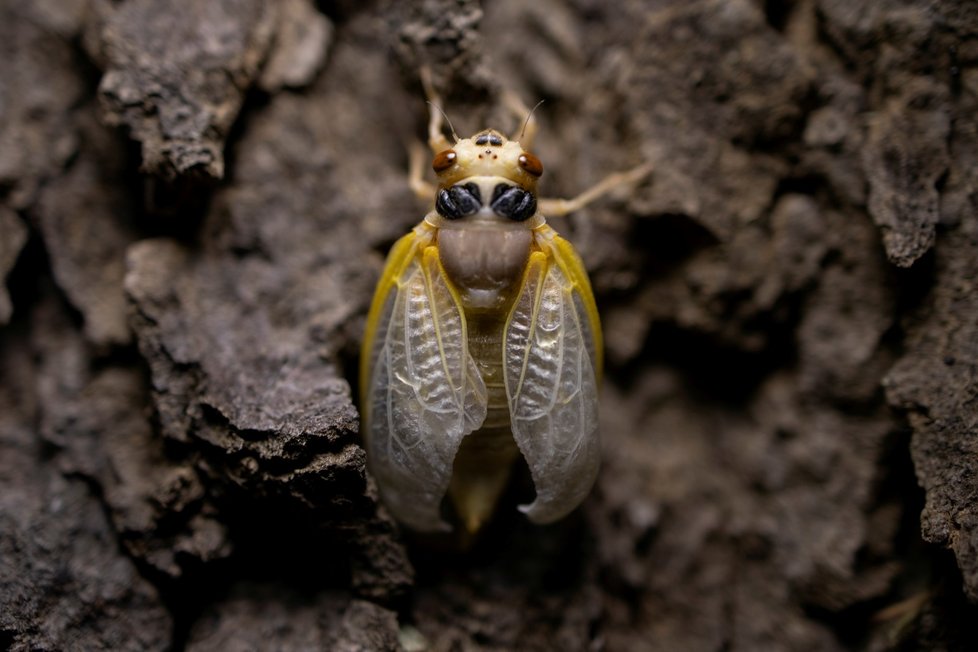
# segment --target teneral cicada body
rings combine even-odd
[[[452,511],[469,532],[476,532],[492,514],[519,455],[525,459],[537,491],[534,502],[519,507],[535,523],[553,522],[573,510],[588,494],[600,466],[597,389],[602,365],[602,337],[598,314],[585,268],[571,245],[548,226],[541,209],[549,203],[558,214],[573,210],[611,187],[645,173],[646,169],[610,178],[575,201],[537,200],[536,188],[543,164],[520,142],[489,129],[450,145],[440,132],[439,114],[432,114],[431,133],[437,189],[415,177],[415,190],[434,197],[434,209],[392,248],[370,308],[361,360],[361,409],[369,466],[386,505],[397,519],[420,532],[449,528],[441,514],[446,493]]]

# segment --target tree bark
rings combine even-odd
[[[315,3],[310,0],[0,0],[0,470],[0,646],[13,649],[214,650],[978,650],[978,285],[978,13],[968,0],[625,0],[621,2],[436,0]],[[532,489],[522,468],[485,533],[464,552],[406,531],[380,506],[358,436],[356,361],[369,300],[388,247],[429,211],[407,188],[407,145],[426,136],[427,107],[417,72],[429,65],[445,111],[462,137],[486,127],[519,132],[502,94],[536,103],[544,195],[571,196],[613,172],[652,162],[651,176],[551,225],[575,243],[590,271],[605,330],[607,368],[602,394],[603,469],[582,508],[553,526],[531,526],[514,508]]]

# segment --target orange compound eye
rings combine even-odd
[[[543,172],[543,166],[541,161],[534,155],[528,152],[523,152],[518,159],[519,166],[529,174],[535,177],[540,177]]]
[[[437,173],[441,173],[449,169],[456,163],[457,155],[454,150],[449,149],[441,152],[436,155],[433,160],[432,165],[433,170]]]

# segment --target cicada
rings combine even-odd
[[[370,306],[361,357],[361,415],[369,466],[385,504],[397,519],[419,532],[449,529],[442,512],[451,513],[471,533],[477,532],[492,515],[520,454],[525,459],[537,492],[533,502],[519,507],[531,521],[542,524],[558,520],[579,505],[589,492],[599,470],[598,387],[602,369],[602,331],[587,271],[572,245],[547,224],[545,214],[567,214],[615,186],[646,174],[646,168],[613,175],[573,200],[538,200],[537,187],[544,165],[530,150],[536,126],[528,117],[519,138],[508,138],[492,128],[449,142],[442,131],[442,113],[432,110],[428,128],[437,186],[422,181],[420,149],[412,154],[412,186],[418,195],[433,200],[433,210],[391,249]]]

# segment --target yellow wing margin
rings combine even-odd
[[[580,504],[592,487],[600,462],[600,447],[598,427],[598,375],[601,347],[600,327],[592,291],[581,261],[570,244],[545,225],[535,229],[535,244],[538,249],[530,254],[519,290],[504,329],[504,376],[513,436],[525,459],[536,488],[536,497],[532,503],[518,506],[532,522],[549,523],[564,516]]]
[[[487,409],[487,392],[477,366],[468,349],[467,330],[460,298],[440,262],[432,228],[422,223],[393,246],[370,308],[361,356],[361,432],[367,453],[369,470],[377,483],[381,498],[395,518],[420,531],[448,529],[440,515],[440,506],[450,481],[454,460],[463,438],[483,425]]]
[[[570,242],[554,233],[552,241],[551,255],[560,269],[571,282],[582,301],[594,339],[595,371],[599,384],[603,373],[603,335],[600,323],[600,319],[592,289],[587,273],[582,260]]]
[[[413,231],[399,238],[390,251],[382,273],[375,290],[368,314],[360,358],[359,379],[361,414],[365,414],[366,403],[369,389],[371,357],[379,323],[383,315],[388,296],[417,254],[419,244],[417,234]]]

